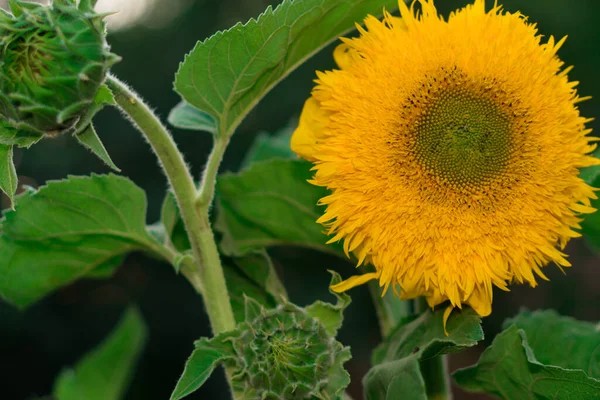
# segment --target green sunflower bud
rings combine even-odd
[[[81,121],[89,122],[96,95],[104,80],[108,70],[119,58],[110,52],[105,37],[104,15],[96,14],[93,10],[94,1],[83,1],[77,6],[75,0],[55,0],[48,6],[16,0],[9,1],[12,13],[0,12],[0,50],[1,54],[0,69],[0,143],[7,145],[29,146],[44,136],[53,136],[86,128],[78,125]]]
[[[232,381],[234,391],[243,394],[243,398],[255,399],[279,399],[283,398],[292,400],[315,399],[338,399],[345,385],[340,385],[336,377],[347,375],[342,366],[350,357],[349,349],[345,348],[330,335],[320,321],[312,317],[304,310],[290,303],[284,304],[273,310],[266,310],[252,299],[247,299],[246,308],[246,329],[239,329],[227,335],[226,341],[230,344],[238,356],[228,362],[234,373]]]
[[[274,309],[267,310],[253,298],[245,297],[245,320],[232,331],[222,333],[210,339],[204,338],[196,342],[196,349],[188,361],[185,370],[170,400],[182,400],[201,386],[220,363],[230,372],[232,387],[238,398],[268,400],[284,399],[289,400],[341,400],[344,396],[344,390],[350,382],[350,377],[342,365],[351,358],[350,350],[334,338],[342,323],[343,311],[351,301],[347,295],[337,295],[338,301],[336,305],[319,301],[303,309],[287,301]],[[332,284],[341,282],[340,276],[334,273]]]

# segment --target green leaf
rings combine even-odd
[[[73,369],[63,370],[54,385],[53,396],[58,400],[116,400],[123,399],[134,371],[138,359],[142,352],[146,339],[147,331],[140,313],[135,309],[129,309],[124,315],[119,324],[105,341],[79,361]]]
[[[235,258],[230,262],[224,264],[224,272],[232,306],[236,321],[241,323],[245,318],[246,297],[250,297],[267,308],[273,308],[283,301],[287,300],[287,294],[277,275],[271,260],[266,251],[239,258]]]
[[[78,6],[81,11],[94,11],[94,8],[97,2],[97,0],[80,0],[79,2],[79,6]]]
[[[568,369],[552,365],[545,365],[537,360],[534,352],[529,345],[525,332],[513,325],[497,336],[490,347],[484,351],[477,365],[456,371],[453,375],[458,385],[467,390],[475,392],[486,392],[507,400],[516,399],[558,399],[585,400],[597,398],[600,388],[600,381],[590,377],[583,371]]]
[[[14,196],[16,192],[18,184],[18,180],[16,171],[13,160],[13,145],[0,145],[0,188],[10,199],[12,204],[14,201]]]
[[[0,145],[15,145],[22,147],[28,148],[43,138],[43,133],[39,132],[23,123],[21,124],[15,124],[18,126],[13,126],[13,124],[8,121],[0,121]]]
[[[428,310],[417,318],[409,317],[403,321],[373,353],[373,363],[377,364],[387,361],[391,361],[415,355],[421,359],[429,359],[443,354],[454,353],[475,345],[484,338],[481,326],[481,317],[469,307],[462,310],[454,310],[447,321],[446,328],[448,335],[444,332],[443,316],[444,310],[438,310],[434,312]]]
[[[210,376],[220,361],[221,361],[230,355],[226,348],[215,345],[217,341],[204,338],[196,342],[194,351],[187,362],[183,373],[177,384],[175,389],[171,396],[170,400],[179,400],[199,389]]]
[[[91,151],[97,156],[108,166],[114,170],[120,173],[120,169],[115,165],[103,144],[98,135],[92,123],[90,123],[82,132],[75,135],[76,139],[85,147]]]
[[[427,400],[425,383],[421,373],[418,359],[415,357],[409,357],[379,365],[374,366],[368,373],[363,380],[365,388],[364,393],[366,400],[397,400],[401,395],[403,399],[410,400]]]
[[[174,108],[171,111],[168,118],[168,122],[172,125],[180,129],[199,131],[204,131],[213,134],[217,133],[217,127],[215,119],[210,115],[182,101]]]
[[[267,247],[282,245],[297,245],[339,255],[335,248],[326,244],[329,239],[323,232],[323,228],[316,222],[324,210],[317,205],[318,200],[327,195],[327,189],[311,185],[306,181],[312,177],[309,163],[301,160],[272,160],[255,164],[238,174],[225,174],[220,176],[217,183],[218,197],[218,214],[215,229],[223,235],[220,245],[221,251],[228,255],[240,256]]]
[[[535,355],[537,360],[543,364],[559,366],[568,369],[582,369],[589,376],[600,380],[600,325],[576,320],[572,318],[561,316],[553,310],[531,312],[523,311],[516,317],[505,322],[505,328],[513,324],[526,333],[529,344]]]
[[[600,212],[596,211],[595,213],[585,215],[582,224],[582,232],[588,243],[600,253]],[[594,166],[583,169],[580,174],[581,178],[587,183],[593,187],[600,188],[600,165]],[[600,209],[600,199],[592,200],[592,206],[597,209]],[[594,154],[595,158],[600,158],[600,148]]]
[[[115,106],[117,105],[114,95],[111,90],[107,85],[101,85],[94,99],[94,104],[100,106],[104,106],[108,105]]]
[[[384,7],[391,11],[397,8],[397,0],[286,0],[274,10],[270,7],[261,15],[245,24],[238,24],[226,31],[217,33],[203,42],[198,43],[181,65],[176,76],[175,88],[187,103],[212,115],[218,121],[219,129],[229,135],[252,108],[272,87],[308,58],[326,45],[354,28],[368,14],[381,15]]]
[[[155,231],[161,231],[162,243],[166,246],[175,249],[180,252],[185,252],[191,249],[191,246],[182,219],[181,219],[177,203],[173,193],[169,191],[166,195],[161,208],[161,220],[151,226]]]
[[[307,313],[317,320],[321,322],[330,335],[335,336],[342,325],[343,319],[343,313],[345,309],[351,302],[350,296],[344,293],[339,293],[333,292],[330,288],[330,292],[337,298],[337,302],[334,306],[333,304],[321,301],[317,301],[306,308]],[[340,275],[334,271],[329,271],[332,275],[330,287],[341,282],[342,280]]]
[[[290,149],[290,143],[294,128],[289,126],[282,129],[274,135],[270,135],[264,131],[258,134],[249,150],[248,151],[241,165],[242,169],[246,168],[252,164],[257,162],[271,160],[280,158],[287,159],[297,158],[296,154]]]
[[[448,335],[444,332],[443,315],[444,309],[433,312],[429,310],[417,317],[408,317],[399,325],[373,353],[373,362],[374,366],[363,379],[363,384],[366,398],[370,400],[393,400],[398,391],[406,393],[407,399],[427,399],[424,381],[420,373],[420,363],[440,355],[457,352],[469,347],[476,345],[478,341],[483,339],[483,334],[480,317],[470,308],[466,308],[460,311],[454,311],[448,320],[446,327]]]
[[[52,291],[88,274],[99,268],[103,269],[102,276],[106,276],[108,271],[115,268],[126,253],[136,250],[146,250],[168,258],[164,250],[148,233],[145,226],[146,200],[145,193],[127,178],[110,174],[87,177],[74,177],[61,181],[52,181],[38,190],[27,192],[16,198],[16,211],[6,211],[2,226],[3,233],[0,239],[0,291],[6,299],[18,306],[25,307]]]

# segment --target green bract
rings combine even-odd
[[[16,0],[10,1],[12,13],[0,12],[0,119],[0,143],[6,145],[29,146],[44,136],[54,136],[67,132],[75,133],[86,128],[95,109],[94,100],[110,66],[118,61],[118,57],[110,52],[105,39],[104,15],[94,13],[91,1],[82,1],[78,7],[74,0],[55,0],[48,6]]]

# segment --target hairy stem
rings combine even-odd
[[[196,204],[200,213],[204,213],[208,215],[209,210],[214,197],[215,185],[219,167],[230,138],[224,135],[215,136],[214,145],[206,165],[203,176],[198,195],[196,199]]]
[[[420,369],[426,386],[427,398],[430,400],[452,400],[452,395],[448,376],[447,355],[441,355],[420,362]],[[429,309],[428,305],[424,297],[421,297],[416,300],[416,309],[418,313],[423,313]]]
[[[213,330],[215,334],[234,329],[235,322],[219,256],[208,218],[208,206],[205,212],[200,212],[196,207],[196,186],[183,157],[166,128],[143,101],[131,89],[114,77],[109,76],[106,83],[113,92],[117,103],[120,108],[133,122],[143,134],[156,154],[173,190],[190,241],[195,262],[193,268],[185,268],[183,272],[195,289],[203,295],[204,300]],[[212,183],[214,192],[214,177]]]

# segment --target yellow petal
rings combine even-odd
[[[307,160],[314,161],[315,159],[314,155],[317,150],[316,147],[321,136],[324,128],[328,121],[328,115],[326,111],[322,110],[319,103],[312,95],[305,103],[304,107],[301,114],[299,124],[292,136],[291,141],[291,149],[296,153]]]
[[[331,288],[334,292],[339,293],[344,292],[355,287],[363,284],[371,280],[376,279],[380,276],[378,272],[373,272],[365,274],[353,276],[348,279],[341,282],[335,285],[332,285]]]
[[[449,334],[447,330],[446,329],[447,322],[454,308],[452,305],[449,305],[445,310],[443,316],[443,324],[444,332],[446,336],[449,336]]]

